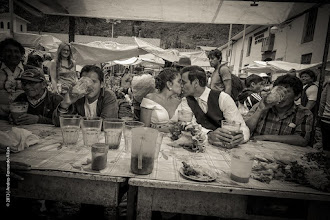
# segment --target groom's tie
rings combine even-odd
[[[207,111],[207,102],[206,102],[200,98],[199,97],[194,99],[198,100],[197,101],[200,107],[203,111],[205,114]]]

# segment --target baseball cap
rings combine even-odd
[[[18,80],[26,80],[30,81],[39,82],[46,81],[43,71],[39,68],[31,68],[26,70],[22,73],[21,77],[15,79]]]

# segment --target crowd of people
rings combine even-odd
[[[265,74],[258,75],[252,74],[242,81],[232,73],[229,67],[222,62],[222,53],[218,50],[209,51],[208,57],[211,65],[214,69],[213,73],[205,72],[202,67],[191,65],[190,59],[185,57],[163,69],[157,74],[151,71],[146,71],[141,67],[136,68],[134,73],[127,68],[121,73],[115,73],[108,77],[104,70],[96,65],[85,65],[78,74],[70,45],[65,42],[59,45],[56,57],[50,61],[48,52],[42,56],[32,53],[28,56],[27,63],[23,63],[24,47],[14,39],[6,39],[0,43],[1,64],[0,75],[0,117],[18,125],[41,123],[59,125],[59,116],[66,114],[76,114],[84,116],[107,118],[120,118],[128,120],[138,120],[144,122],[145,126],[151,127],[164,132],[169,132],[171,128],[171,123],[179,120],[179,111],[190,112],[193,116],[191,120],[201,125],[208,138],[209,143],[218,146],[224,146],[223,143],[229,143],[232,148],[251,139],[258,140],[280,142],[300,146],[312,146],[315,142],[312,138],[313,123],[324,134],[330,133],[330,82],[320,85],[316,83],[316,74],[309,69],[298,73],[292,72],[279,77],[271,84],[269,75]],[[89,77],[93,82],[92,89],[86,96],[77,98],[71,96],[69,92],[81,77]],[[28,103],[28,112],[13,122],[10,117],[9,104],[16,101]],[[286,91],[282,100],[278,102],[265,102],[266,98],[272,89],[279,86],[284,87]],[[237,121],[240,125],[240,132],[234,134],[221,127],[221,120]],[[330,146],[328,135],[324,135],[318,142],[323,143],[323,150],[329,150]],[[323,90],[320,103],[317,102],[317,91],[321,85]],[[321,111],[315,112],[319,104]],[[241,107],[246,109],[245,113],[241,111]]]

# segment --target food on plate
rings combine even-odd
[[[187,162],[181,162],[183,163],[183,167],[182,169],[183,173],[180,173],[187,178],[198,181],[206,181],[204,182],[212,181],[216,179],[214,175],[209,171],[201,167],[197,166],[192,166],[186,163]]]
[[[92,89],[93,81],[88,77],[81,77],[78,81],[73,87],[71,93],[77,95],[85,95],[89,93]]]
[[[204,152],[204,143],[206,139],[206,135],[202,132],[202,126],[194,122],[177,122],[173,123],[170,130],[172,143],[168,144],[175,147],[182,147],[190,151],[195,152]]]
[[[285,87],[281,86],[275,86],[266,97],[265,99],[265,103],[268,104],[275,104],[279,103],[285,98],[286,92],[287,91]]]

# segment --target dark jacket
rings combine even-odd
[[[244,104],[244,103],[248,98],[248,96],[250,101],[247,101],[246,104],[249,110],[250,109],[251,109],[253,105],[254,105],[260,101],[256,98],[255,93],[255,92],[248,88],[245,88],[238,96],[238,102],[242,103],[240,104]],[[253,93],[254,95],[252,95]]]
[[[20,102],[28,102],[29,104],[28,110],[27,113],[30,114],[34,115],[38,115],[39,117],[38,123],[43,124],[52,124],[52,116],[58,105],[62,100],[62,97],[56,94],[51,93],[47,89],[47,93],[45,98],[40,102],[37,105],[33,105],[28,101],[27,96],[25,93],[20,94],[15,100],[15,101]]]
[[[115,93],[114,92],[110,90],[106,90],[102,89],[99,97],[97,103],[96,112],[98,117],[100,117],[104,119],[109,118],[118,118],[118,105]],[[81,116],[85,116],[85,110],[84,106],[85,102],[85,97],[83,97],[69,107],[68,112],[65,114],[77,114]],[[59,117],[61,114],[58,109],[58,106],[56,111],[54,111],[53,118],[53,123],[57,126],[59,126]]]

